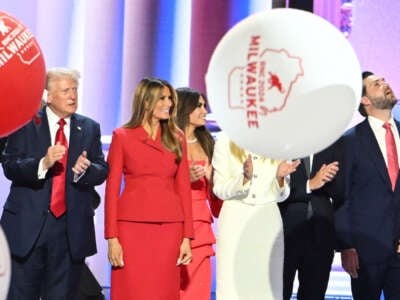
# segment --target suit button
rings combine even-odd
[[[256,198],[256,194],[252,194],[252,198]]]
[[[253,177],[256,178],[259,176],[257,174],[253,174]]]

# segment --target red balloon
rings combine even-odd
[[[38,110],[45,85],[45,64],[41,50],[31,31],[20,22],[13,17],[1,11],[0,12],[0,99],[1,103],[0,108],[0,137],[6,136],[15,131],[31,120]]]

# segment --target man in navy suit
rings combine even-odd
[[[7,137],[1,137],[0,140],[0,164],[2,161],[2,153],[5,147],[7,139]]]
[[[338,161],[335,161],[335,147],[333,145],[316,154],[301,160],[302,162],[294,173],[290,174],[290,194],[286,201],[279,203],[283,221],[285,241],[283,299],[287,300],[291,299],[294,280],[297,270],[299,285],[296,299],[303,300],[324,300],[327,287],[334,253],[335,241],[334,220],[334,206],[338,200],[336,196],[333,181],[339,169]]]
[[[4,175],[11,181],[10,193],[7,198],[1,218],[1,224],[7,238],[12,256],[12,274],[8,299],[73,299],[79,287],[79,280],[85,258],[96,253],[96,247],[93,217],[94,213],[93,202],[94,186],[103,183],[108,173],[108,166],[104,159],[100,137],[100,127],[97,122],[76,113],[78,101],[78,87],[79,75],[78,71],[62,68],[48,70],[45,87],[48,91],[47,103],[29,123],[9,136],[3,158]],[[65,155],[67,159],[65,170],[65,183],[58,186],[65,187],[62,209],[56,213],[50,205],[54,179],[58,174],[55,170],[55,166],[62,161]],[[65,123],[63,130],[67,144],[55,143],[59,130],[59,119],[64,119]]]
[[[388,83],[381,77],[369,72],[363,72],[363,90],[359,111],[366,119],[345,133],[342,139],[344,148],[343,155],[342,171],[338,176],[343,176],[344,188],[344,205],[339,208],[335,216],[337,234],[343,267],[351,277],[352,294],[355,300],[379,300],[382,290],[386,300],[400,300],[400,259],[398,250],[400,235],[400,188],[398,172],[398,161],[400,146],[399,136],[400,124],[392,118],[392,109],[397,102],[393,92]],[[393,174],[389,175],[392,164],[394,156],[396,161]],[[392,135],[387,127],[391,129]]]

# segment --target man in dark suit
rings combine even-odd
[[[1,137],[0,140],[0,157],[2,152],[4,150],[7,138],[5,137]]]
[[[336,199],[332,181],[339,169],[338,162],[334,160],[334,146],[331,146],[319,153],[303,159],[296,171],[290,175],[290,195],[286,201],[279,203],[283,221],[285,242],[284,269],[284,295],[283,299],[287,300],[291,298],[296,271],[298,272],[299,287],[297,293],[297,300],[324,300],[334,253],[335,236],[334,232],[332,199]]]
[[[354,300],[379,300],[382,290],[386,300],[400,300],[400,259],[398,250],[400,235],[400,187],[398,175],[398,158],[400,147],[399,136],[400,124],[392,118],[392,109],[397,101],[391,88],[383,78],[370,72],[363,72],[363,91],[359,111],[366,119],[352,128],[343,136],[344,156],[342,171],[344,186],[344,204],[335,214],[336,228],[343,268],[350,274],[352,292]]]
[[[76,113],[78,101],[78,90],[79,72],[63,68],[56,68],[48,71],[45,85],[48,91],[47,106],[41,109],[31,122],[9,136],[3,158],[4,175],[11,181],[11,188],[1,218],[1,224],[7,238],[12,256],[12,275],[8,299],[73,299],[78,289],[80,276],[85,258],[96,253],[96,247],[93,216],[94,215],[93,200],[94,187],[104,182],[108,173],[108,166],[104,159],[100,138],[100,127],[97,122]],[[54,191],[59,191],[57,196]]]
[[[2,161],[2,153],[5,147],[7,141],[7,137],[1,137],[0,140],[0,164]]]

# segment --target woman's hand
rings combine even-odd
[[[213,168],[211,164],[208,164],[208,165],[204,167],[205,175],[206,179],[208,182],[212,182],[212,176]]]
[[[108,239],[108,258],[110,262],[113,267],[122,267],[124,266],[123,257],[123,252],[121,244],[119,242],[118,238],[112,238]]]
[[[194,162],[193,161],[189,167],[190,179],[191,182],[195,182],[207,174],[206,173],[205,167],[199,164],[197,164]]]
[[[188,238],[183,238],[183,240],[180,247],[180,253],[177,261],[177,265],[184,264],[182,265],[187,265],[191,262],[192,258],[192,253],[190,245],[190,239]]]
[[[284,160],[279,163],[276,175],[276,177],[278,181],[280,186],[282,187],[284,183],[284,177],[294,172],[299,164],[300,164],[300,160],[298,159],[294,161],[292,161]]]
[[[243,185],[245,184],[252,179],[253,175],[253,169],[252,158],[251,154],[248,154],[248,156],[246,160],[243,165],[243,174],[244,178],[243,181]]]

